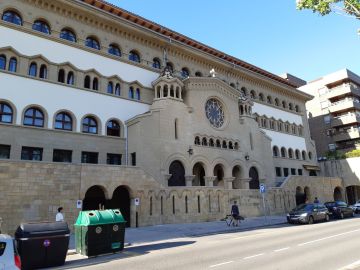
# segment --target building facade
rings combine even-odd
[[[0,171],[1,191],[8,200],[2,200],[0,211],[8,229],[21,220],[51,219],[57,206],[63,205],[68,219],[74,220],[79,209],[120,208],[132,227],[162,223],[202,221],[218,219],[228,212],[228,205],[235,199],[239,201],[243,213],[248,216],[262,214],[258,185],[264,182],[270,189],[268,197],[269,211],[281,212],[295,205],[295,193],[307,193],[307,200],[312,197],[309,186],[314,185],[318,168],[315,145],[311,138],[304,104],[313,97],[296,89],[295,85],[277,76],[136,15],[102,1],[90,0],[6,0],[0,2],[0,37],[0,57]],[[320,178],[322,189],[316,188],[318,197],[331,198],[334,187],[342,185],[340,180]],[[135,198],[140,198],[141,205],[134,205]],[[80,208],[76,208],[76,200],[81,200]]]

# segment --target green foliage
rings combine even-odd
[[[326,153],[326,157],[328,160],[332,160],[337,159],[335,160],[339,159],[343,159],[346,158],[344,154],[343,153],[336,150],[337,151],[329,151]]]
[[[326,15],[332,12],[337,12],[344,13],[348,15],[354,16],[358,19],[360,19],[360,0],[297,0],[296,3],[299,10],[305,9],[309,9],[322,15]]]
[[[345,157],[347,158],[356,157],[360,157],[360,149],[355,149],[357,150],[353,150],[349,152],[345,153]]]

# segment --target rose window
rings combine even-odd
[[[213,127],[218,128],[222,127],[224,123],[224,117],[225,119],[223,105],[216,99],[209,99],[206,103],[205,107],[206,115],[210,123]]]

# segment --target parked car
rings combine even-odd
[[[2,234],[0,234],[0,270],[17,270],[21,269],[21,263],[20,256],[18,255],[14,239],[8,235]]]
[[[353,209],[354,212],[358,214],[359,212],[360,214],[360,200],[358,201],[353,205],[349,206]]]
[[[318,221],[329,221],[329,213],[327,208],[322,204],[313,203],[310,203],[306,204],[301,204],[299,205],[287,214],[287,219],[288,223],[304,223],[311,224]]]
[[[326,202],[325,205],[328,209],[331,215],[335,218],[339,218],[343,219],[345,217],[349,217],[354,216],[354,212],[353,209],[344,202],[342,201],[333,201],[331,202]]]

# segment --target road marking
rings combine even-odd
[[[291,247],[284,247],[286,248],[282,248],[280,249],[274,250],[274,252],[278,252],[286,250],[290,248]]]
[[[314,240],[307,242],[303,242],[305,243],[298,244],[298,246],[302,246],[317,242],[333,238],[344,235],[359,231],[360,231],[360,229],[355,230],[351,231],[350,231],[343,233],[338,234],[326,237]]]
[[[358,261],[357,261],[353,263],[343,267],[338,270],[351,270],[356,269],[359,265],[360,267],[360,260]]]
[[[265,254],[263,253],[259,253],[261,254],[258,254],[246,257],[243,258],[244,260],[249,259],[263,255]]]
[[[221,266],[227,264],[233,263],[235,261],[229,261],[227,262],[220,263],[218,264],[212,265],[208,268],[211,268]]]

